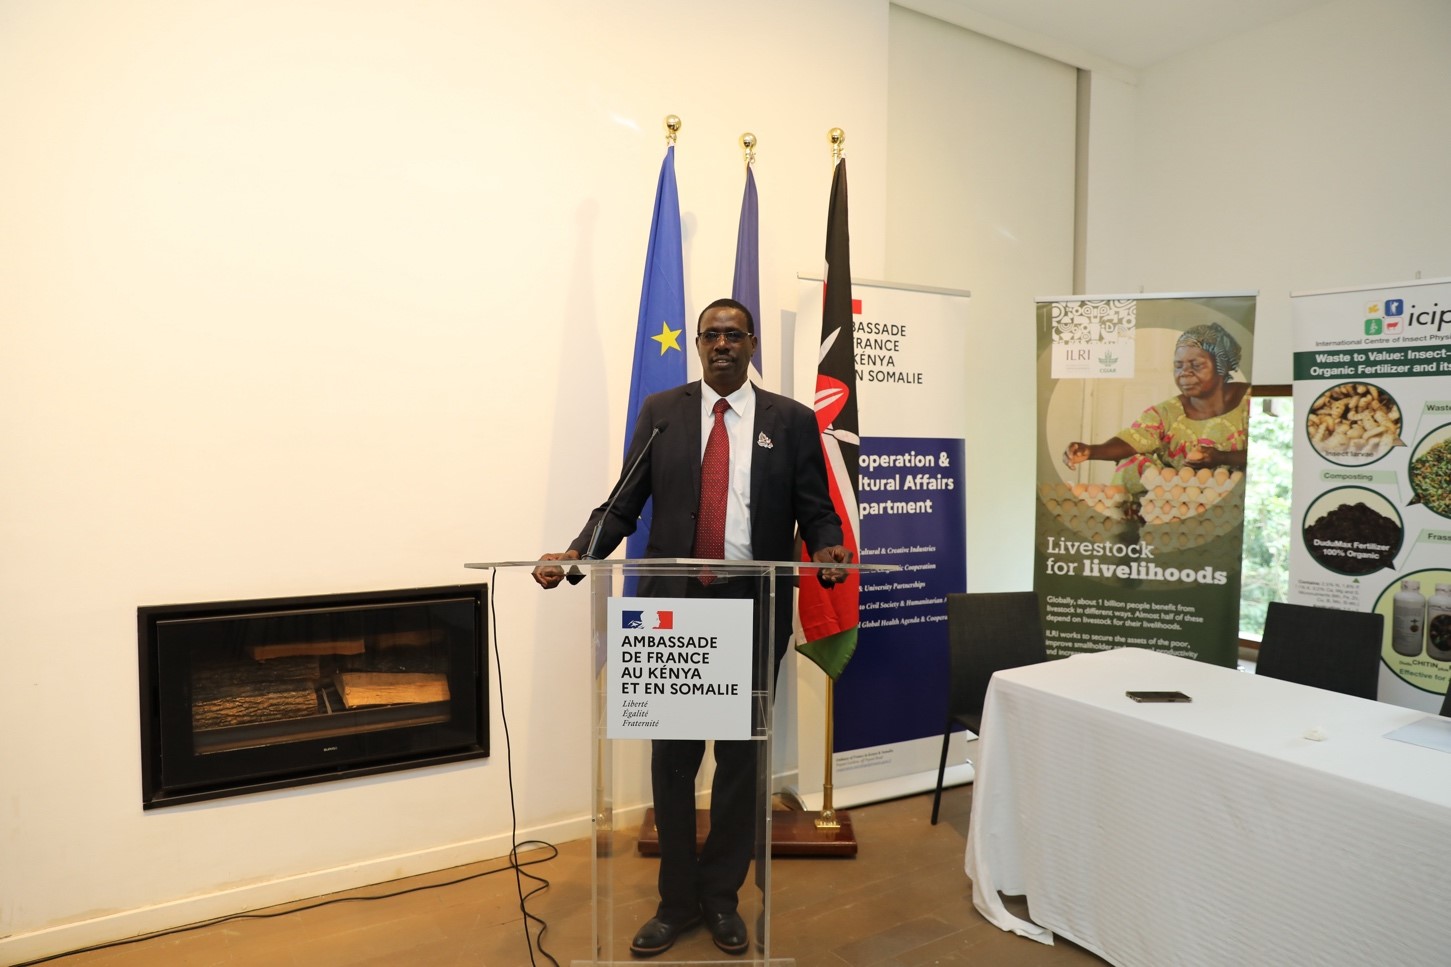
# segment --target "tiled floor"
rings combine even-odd
[[[1103,967],[1102,959],[1061,940],[1051,947],[1005,933],[988,924],[974,911],[962,862],[972,787],[947,791],[940,824],[930,826],[930,794],[850,810],[860,850],[855,858],[787,858],[774,862],[772,957],[793,957],[797,967],[905,967],[964,964],[980,967]],[[397,967],[446,967],[468,965],[515,967],[532,963],[523,930],[514,877],[503,863],[494,861],[355,891],[340,897],[376,895],[484,874],[456,885],[405,893],[391,899],[350,901],[318,906],[315,900],[265,912],[292,911],[266,919],[234,920],[119,947],[76,954],[45,962],[60,967]],[[561,966],[588,956],[590,937],[590,861],[588,840],[561,844],[558,857],[528,869],[550,880],[550,886],[528,901],[529,912],[548,922],[543,946]],[[725,961],[701,930],[682,938],[672,956]],[[655,861],[626,855],[647,883]],[[534,963],[550,963],[536,952]]]

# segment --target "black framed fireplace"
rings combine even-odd
[[[148,808],[488,756],[487,584],[387,591],[141,607],[138,611],[143,808]]]

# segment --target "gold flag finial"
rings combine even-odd
[[[745,162],[748,168],[753,165],[755,158],[755,147],[757,143],[756,137],[753,133],[747,132],[742,134],[739,140],[744,152]]]
[[[664,119],[664,124],[667,132],[666,139],[667,145],[673,146],[676,143],[678,131],[680,130],[682,122],[678,116],[671,114]]]
[[[845,137],[844,131],[838,127],[834,127],[828,133],[828,137],[832,146],[832,151],[833,163],[839,161],[842,156]]]

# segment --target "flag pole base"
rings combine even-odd
[[[817,811],[776,809],[771,813],[772,841],[771,853],[773,857],[814,856],[854,857],[859,850],[849,813],[841,810],[832,811],[831,826],[821,825],[822,813]],[[641,855],[659,856],[658,832],[655,827],[654,811],[652,807],[645,813],[636,849]],[[709,829],[709,811],[699,808],[696,813],[696,831],[697,849],[702,848]]]

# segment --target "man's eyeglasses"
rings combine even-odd
[[[706,345],[712,345],[723,338],[731,345],[741,344],[750,334],[740,330],[711,330],[698,331],[697,341]]]

